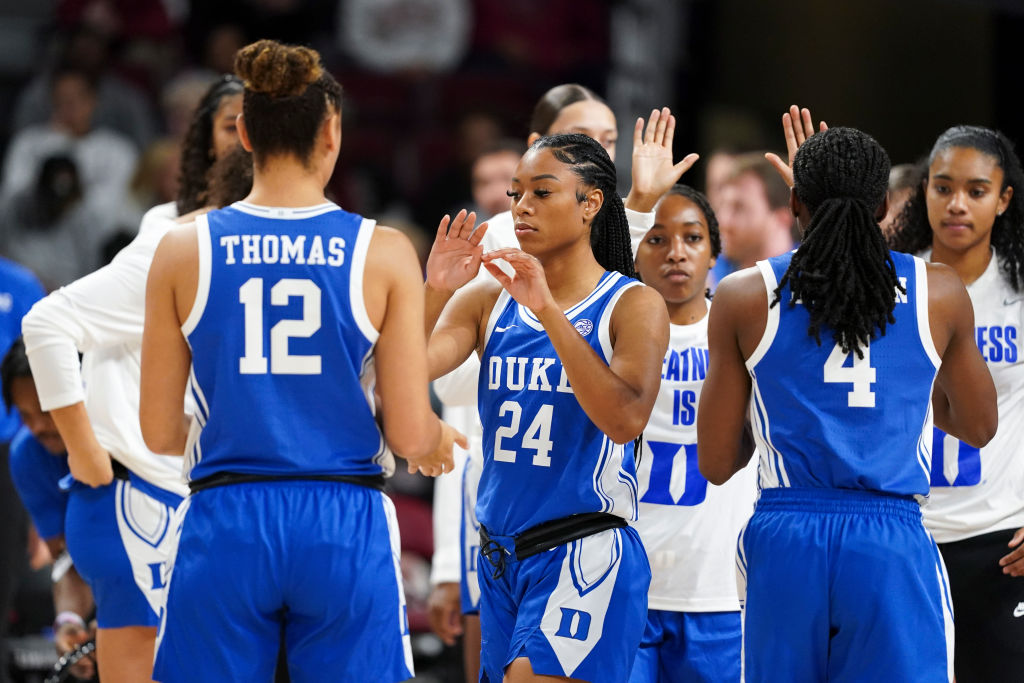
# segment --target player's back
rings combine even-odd
[[[329,204],[298,209],[267,208],[240,202],[197,219],[200,273],[195,305],[183,327],[194,356],[190,385],[198,407],[187,451],[192,481],[220,472],[276,475],[378,475],[394,466],[373,415],[373,350],[378,334],[368,318],[363,297],[363,269],[374,223]]]
[[[831,329],[822,328],[820,345],[808,333],[809,313],[800,301],[791,307],[789,284],[782,289],[779,303],[770,307],[764,336],[746,364],[752,378],[751,420],[761,459],[760,487],[817,487],[867,490],[903,495],[927,495],[929,487],[932,384],[940,361],[931,338],[928,316],[928,287],[924,261],[909,255],[891,252],[897,276],[907,293],[895,292],[894,322],[862,348],[863,357],[846,353],[833,341]],[[790,253],[758,263],[770,301],[792,258]]]

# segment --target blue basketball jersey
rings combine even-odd
[[[66,454],[53,455],[34,437],[27,427],[22,426],[10,444],[9,459],[10,472],[15,487],[41,538],[50,539],[64,534],[65,514],[68,502],[68,491],[60,485],[70,477]]]
[[[637,486],[632,447],[616,444],[587,417],[574,395],[561,362],[543,326],[528,309],[516,303],[504,290],[495,304],[487,325],[478,388],[478,406],[483,428],[484,464],[478,491],[477,518],[493,535],[514,535],[543,522],[584,512],[605,512],[636,520]],[[613,357],[609,329],[611,313],[623,291],[640,283],[615,272],[606,272],[592,292],[565,313],[569,320],[606,364]]]
[[[928,495],[932,431],[931,390],[940,360],[931,338],[928,316],[928,295],[925,262],[913,256],[891,252],[898,278],[907,294],[897,291],[893,323],[862,349],[864,357],[843,353],[827,328],[822,330],[820,347],[808,333],[809,311],[799,302],[790,307],[791,291],[788,285],[782,289],[780,303],[770,307],[764,336],[746,364],[752,378],[751,420],[760,455],[760,487],[814,487],[858,489],[904,495]],[[791,260],[792,253],[758,262],[770,301]]]
[[[191,481],[216,473],[374,475],[393,471],[393,462],[374,417],[373,385],[374,381],[373,352],[378,333],[369,320],[363,300],[363,267],[375,223],[329,203],[301,209],[269,208],[240,202],[197,219],[200,275],[194,308],[182,328],[193,351],[191,387],[197,408],[186,454]]]

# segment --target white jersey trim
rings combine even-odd
[[[356,323],[362,333],[371,344],[375,344],[379,337],[379,331],[373,326],[366,309],[365,299],[363,290],[364,272],[369,245],[373,235],[376,222],[371,219],[364,218],[360,226],[352,256],[352,264],[349,287],[350,297],[350,307]]]
[[[629,289],[638,286],[644,286],[639,282],[633,282],[622,287],[614,294],[605,307],[599,322],[599,341],[606,359],[610,364],[613,354],[613,349],[610,337],[610,319],[619,300],[623,293]]]
[[[483,344],[483,348],[486,349],[487,345],[501,313],[507,306],[508,302],[511,297],[507,290],[502,289],[488,317]]]
[[[592,291],[583,299],[564,311],[565,316],[570,319],[604,293],[624,276],[620,273],[613,271],[606,273]],[[543,331],[543,325],[530,310],[523,306],[519,306],[520,317],[528,326],[538,331]]]
[[[770,348],[776,335],[779,325],[781,300],[777,306],[771,306],[772,295],[777,286],[776,276],[769,261],[765,260],[757,263],[766,287],[767,318],[764,332],[759,343],[751,355],[746,361],[746,367],[751,371],[764,356]]]
[[[181,331],[186,337],[193,332],[203,315],[207,302],[209,293],[211,273],[211,241],[207,216],[203,214],[195,218],[198,255],[198,279],[195,297],[191,310],[186,320],[181,326]]]
[[[306,207],[273,207],[258,205],[242,201],[230,205],[235,209],[250,215],[268,218],[290,220],[302,220],[340,209],[338,205],[332,202],[326,202],[322,204]]]
[[[941,364],[941,359],[935,347],[930,328],[927,270],[926,264],[921,258],[913,257],[915,269],[915,292],[919,333],[924,351],[937,369]]]

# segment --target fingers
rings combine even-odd
[[[828,130],[828,126],[825,121],[821,121],[819,125],[819,130],[822,132]]]
[[[693,166],[699,158],[699,155],[695,153],[691,153],[673,167],[674,171],[677,175],[677,179]]]
[[[793,123],[794,119],[792,113],[788,112],[782,115],[783,130],[789,159],[793,158],[799,145]]]
[[[472,233],[469,238],[469,241],[474,247],[479,245],[489,226],[488,222],[484,222],[477,227]]]
[[[435,242],[443,241],[447,237],[448,227],[451,222],[451,217],[446,213],[441,220],[438,227],[435,238]]]
[[[671,150],[673,144],[675,127],[676,127],[676,118],[670,114],[670,110],[666,107],[664,111],[666,112],[667,123],[663,138],[662,144]]]
[[[661,114],[659,110],[655,109],[650,115],[644,137],[644,143],[649,144],[655,142],[656,131]]]
[[[803,136],[803,140],[801,143],[816,132],[814,128],[810,112],[806,107],[801,110],[801,117]]]
[[[766,153],[765,157],[782,177],[788,187],[792,188],[794,183],[792,170],[789,165],[774,153]]]
[[[456,429],[452,428],[454,435],[454,442],[460,447],[465,450],[468,450],[469,445],[468,441],[468,437]]]
[[[999,560],[999,564],[1002,568],[1002,574],[1018,577],[1024,575],[1024,546],[1018,546],[1014,551],[1008,554]]]
[[[494,263],[485,261],[483,265],[486,269],[499,283],[502,287],[507,289],[512,284],[512,278],[507,275],[501,268]]]
[[[635,150],[643,145],[643,134],[644,120],[642,117],[638,117],[634,127],[633,140],[633,149]]]
[[[671,118],[670,110],[666,107],[662,109],[658,118],[656,130],[655,129],[654,143],[658,145],[664,145],[667,129]]]

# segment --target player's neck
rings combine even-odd
[[[275,207],[304,207],[320,205],[326,201],[320,179],[316,173],[298,164],[269,162],[254,175],[252,190],[244,201],[257,205]]]
[[[543,265],[548,286],[554,299],[562,310],[568,309],[588,296],[600,280],[605,271],[596,260],[587,241],[585,250],[576,248],[540,259]]]
[[[933,262],[942,263],[953,268],[957,273],[964,285],[969,285],[978,279],[987,269],[992,257],[992,251],[989,243],[983,242],[962,251],[956,251],[948,249],[937,240],[933,240],[931,259]]]
[[[669,313],[669,319],[672,324],[679,325],[688,325],[696,323],[703,319],[707,315],[708,309],[708,304],[703,292],[700,295],[696,296],[685,302],[666,302]]]

